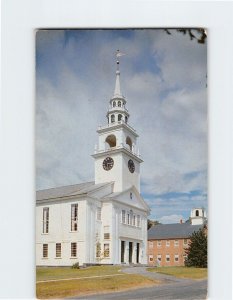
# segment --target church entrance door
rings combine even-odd
[[[140,247],[140,243],[137,243],[136,252],[136,263],[139,263],[139,255]]]
[[[125,247],[125,241],[121,241],[121,263],[124,263]]]
[[[129,242],[129,263],[132,263],[132,257],[133,247],[133,243],[131,242]]]

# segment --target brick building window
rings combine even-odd
[[[159,254],[157,256],[157,261],[160,262],[161,262],[162,258],[162,256],[163,255]]]
[[[166,262],[170,262],[170,255],[167,254],[166,257]]]
[[[174,259],[175,262],[179,262],[179,255],[177,254],[175,254]]]
[[[161,240],[158,240],[157,243],[157,247],[161,247],[162,243]]]
[[[149,255],[149,262],[153,262],[153,255]]]
[[[188,244],[188,239],[184,239],[183,242],[184,246],[187,246]]]
[[[179,246],[179,240],[174,240],[174,246],[177,247]]]
[[[153,247],[153,241],[149,241],[149,248],[152,249]]]
[[[166,240],[166,247],[169,247],[170,245],[170,240]]]

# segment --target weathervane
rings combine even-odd
[[[120,52],[119,48],[116,52],[117,66],[117,70],[119,70],[119,57],[123,56],[124,55],[126,54],[121,52]]]

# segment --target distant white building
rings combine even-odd
[[[129,114],[126,105],[126,99],[121,95],[120,82],[119,60],[117,62],[116,81],[114,94],[110,101],[110,105],[107,113],[108,125],[98,128],[99,142],[95,149],[93,156],[95,163],[95,181],[80,184],[37,191],[36,212],[36,264],[40,266],[70,266],[77,262],[81,265],[86,263],[119,264],[124,263],[147,264],[147,217],[150,209],[140,194],[140,165],[142,161],[137,146],[137,132],[128,124]]]
[[[206,223],[207,219],[206,210],[203,208],[193,208],[191,211],[190,221],[192,225],[202,225]]]

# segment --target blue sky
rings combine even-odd
[[[207,63],[207,45],[202,45],[175,31],[171,31],[172,35],[167,35],[164,30],[50,30],[36,32],[36,145],[37,189],[42,189],[94,180],[94,162],[92,156],[97,139],[96,127],[107,124],[106,116],[109,100],[113,94],[115,81],[115,53],[118,48],[127,55],[121,57],[121,89],[126,99],[130,117],[129,124],[135,128],[139,135],[138,144],[144,161],[141,167],[141,192],[151,209],[151,219],[156,219],[163,223],[172,223],[188,219],[192,207],[207,207],[207,92],[206,85]]]

